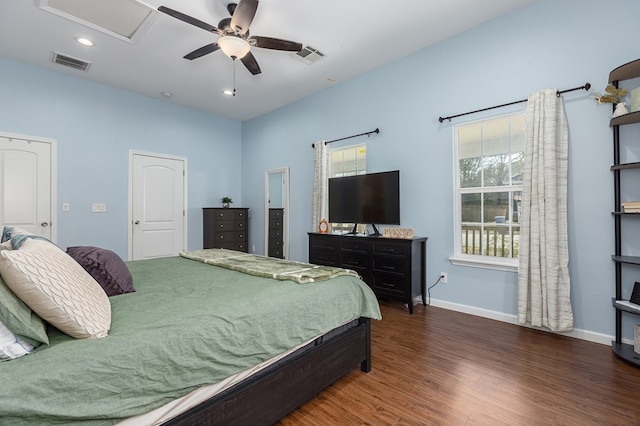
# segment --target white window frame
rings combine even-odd
[[[330,160],[329,177],[340,177],[365,174],[366,172],[366,154],[365,155],[365,166],[362,170],[357,168],[357,151],[364,148],[366,152],[366,143],[361,143],[359,144],[350,145],[337,148],[330,148],[329,151]],[[351,171],[336,176],[332,168],[333,163],[332,158],[333,153],[340,151],[344,152],[350,150],[356,150],[356,168],[351,174]],[[332,229],[336,229],[344,231],[352,231],[354,224],[340,223],[331,223]],[[358,224],[358,232],[362,233],[366,228],[366,224]]]
[[[455,212],[454,231],[454,255],[449,258],[450,262],[455,265],[465,266],[514,272],[518,272],[518,258],[491,256],[462,253],[462,216],[461,195],[465,193],[477,193],[484,194],[494,192],[513,192],[522,191],[522,185],[510,185],[481,187],[481,191],[474,188],[468,189],[464,188],[460,188],[460,181],[458,143],[458,129],[467,126],[502,118],[508,118],[520,115],[525,115],[523,111],[484,118],[479,120],[466,122],[453,126],[454,166],[454,208]]]

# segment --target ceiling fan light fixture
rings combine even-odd
[[[218,44],[225,55],[232,59],[235,58],[240,59],[244,57],[250,50],[250,46],[248,42],[242,38],[235,36],[223,36],[218,40]]]

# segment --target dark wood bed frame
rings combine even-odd
[[[164,425],[270,425],[276,422],[351,371],[359,364],[362,371],[368,373],[371,369],[371,327],[369,318],[359,318],[358,325],[325,340],[320,338],[311,346],[293,353],[279,362],[241,382],[169,421]]]

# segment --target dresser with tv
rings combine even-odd
[[[426,305],[426,273],[427,237],[415,237],[411,239],[401,239],[345,234],[333,234],[309,233],[309,263],[340,267],[355,270],[371,288],[379,299],[387,299],[398,300],[408,305],[409,313],[413,314],[413,301],[415,297],[421,296],[423,305]]]

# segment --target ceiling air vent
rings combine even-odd
[[[52,61],[53,63],[72,68],[86,72],[90,66],[91,62],[76,58],[55,51],[53,52]]]
[[[316,49],[308,45],[304,47],[300,51],[292,54],[294,56],[306,63],[311,64],[316,62],[325,57],[325,54]]]

